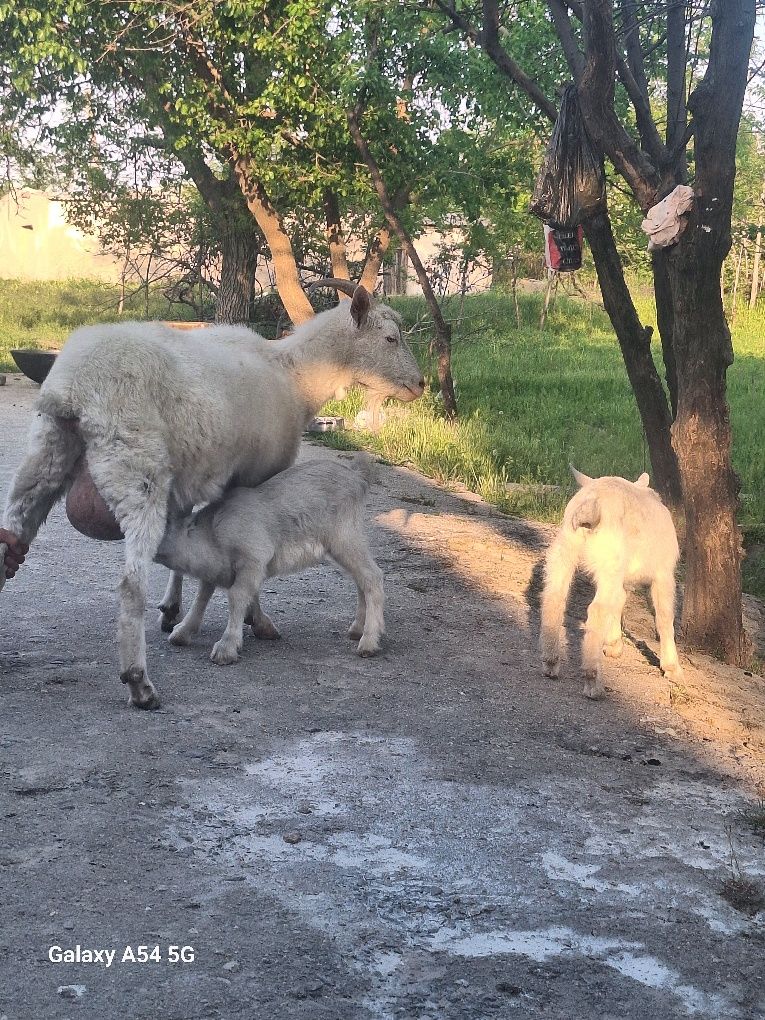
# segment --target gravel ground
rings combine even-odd
[[[765,914],[736,909],[721,895],[738,874],[753,882],[750,911],[765,877],[765,846],[740,813],[754,808],[763,778],[763,680],[682,655],[687,680],[671,690],[657,669],[651,621],[639,597],[629,604],[625,657],[609,665],[608,698],[596,704],[584,699],[576,671],[581,592],[571,607],[571,665],[557,684],[543,678],[535,652],[539,562],[551,530],[500,516],[474,498],[444,491],[411,471],[384,467],[370,499],[374,548],[387,577],[389,637],[380,658],[361,661],[344,635],[356,600],[351,584],[331,566],[269,583],[262,602],[284,634],[282,642],[248,641],[240,664],[215,668],[207,656],[225,621],[225,600],[216,595],[203,632],[188,650],[169,647],[152,614],[148,624],[149,665],[164,704],[155,714],[129,710],[117,674],[114,634],[121,545],[92,543],[73,532],[58,508],[43,529],[22,572],[0,593],[0,883],[0,1019],[76,1018],[170,1020],[251,1017],[267,1020],[411,1018],[466,1020],[501,1017],[608,1018],[765,1017]],[[21,455],[36,390],[14,376],[0,392],[0,495]],[[110,960],[69,962],[76,948],[114,952]],[[166,576],[158,566],[152,574],[152,598],[158,603]],[[308,446],[303,457],[342,456]]]

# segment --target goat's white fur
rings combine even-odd
[[[199,630],[208,601],[217,587],[228,589],[228,625],[212,651],[212,661],[223,665],[237,661],[242,647],[244,624],[249,621],[256,636],[266,639],[279,638],[279,632],[260,606],[260,589],[265,578],[298,572],[319,563],[328,555],[355,579],[358,593],[357,613],[348,635],[359,640],[358,655],[369,656],[378,653],[384,628],[383,575],[371,555],[364,531],[364,502],[374,464],[363,454],[352,467],[336,462],[310,462],[289,468],[255,488],[238,487],[229,491],[222,498],[190,516],[170,521],[155,558],[165,565],[197,578],[202,582],[196,599],[186,616],[173,630],[169,639],[173,644],[186,645]]]
[[[408,401],[422,395],[422,374],[401,334],[400,318],[386,305],[370,305],[368,293],[359,286],[352,300],[319,314],[285,338],[269,343],[243,326],[217,326],[181,334],[161,324],[129,322],[76,329],[60,353],[40,393],[26,457],[13,478],[4,516],[4,526],[30,543],[52,506],[71,484],[83,454],[96,485],[125,534],[125,567],[120,589],[119,648],[121,678],[129,687],[133,705],[152,708],[160,703],[146,671],[144,616],[148,569],[164,533],[168,517],[189,512],[194,505],[217,499],[231,484],[256,485],[293,463],[304,427],[326,400],[353,383]],[[176,577],[165,594],[180,601],[180,584]],[[167,615],[175,615],[181,606],[172,604]]]
[[[567,504],[562,525],[547,553],[541,617],[540,649],[546,675],[555,679],[559,675],[563,622],[568,593],[575,571],[579,568],[591,575],[597,591],[588,611],[582,650],[582,663],[586,696],[593,698],[603,696],[602,656],[618,657],[622,651],[622,615],[626,597],[625,584],[649,584],[660,642],[660,666],[664,673],[675,680],[682,676],[674,638],[675,569],[680,552],[672,517],[656,492],[649,488],[649,477],[644,472],[635,483],[619,477],[591,478],[571,468],[580,489]]]

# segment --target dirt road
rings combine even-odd
[[[402,469],[383,468],[372,496],[373,541],[387,580],[389,638],[381,658],[361,661],[344,635],[353,614],[353,588],[332,566],[269,584],[262,603],[285,634],[281,642],[248,641],[240,664],[215,668],[207,656],[224,623],[225,601],[217,595],[199,640],[188,650],[169,647],[151,614],[148,630],[149,666],[164,702],[156,714],[128,710],[117,673],[114,631],[121,544],[94,544],[76,534],[56,509],[22,570],[0,595],[0,834],[0,1018],[127,1018],[134,1020],[425,1018],[452,1020],[504,1017],[601,1018],[752,1018],[765,1015],[765,919],[733,908],[720,893],[731,870],[731,844],[742,875],[765,882],[765,845],[740,815],[755,804],[762,780],[765,689],[762,679],[682,657],[687,679],[672,691],[655,666],[653,632],[643,603],[630,601],[626,655],[610,669],[608,700],[589,703],[576,676],[578,625],[571,621],[572,663],[557,684],[542,677],[535,651],[538,562],[550,533],[546,527],[510,520]],[[0,496],[4,499],[32,412],[34,388],[13,378],[0,391]],[[152,575],[152,597],[158,603],[165,574],[159,566]],[[303,456],[339,456],[310,446]]]

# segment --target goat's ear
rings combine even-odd
[[[369,313],[371,302],[369,292],[361,284],[355,288],[351,303],[351,316],[359,329],[365,325]]]
[[[650,479],[648,473],[644,472],[639,477],[634,484],[638,487],[645,488],[649,488]]]
[[[571,472],[577,484],[580,488],[592,481],[592,478],[580,472],[570,463],[569,466]]]
[[[594,530],[600,522],[601,516],[600,506],[597,499],[589,499],[578,507],[572,516],[571,521],[571,525],[574,530],[581,528],[590,530]]]

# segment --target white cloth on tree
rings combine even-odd
[[[695,194],[691,187],[679,184],[667,197],[651,208],[642,223],[642,228],[649,237],[648,250],[653,251],[668,247],[676,243],[685,228],[688,221],[682,217],[691,209]]]

